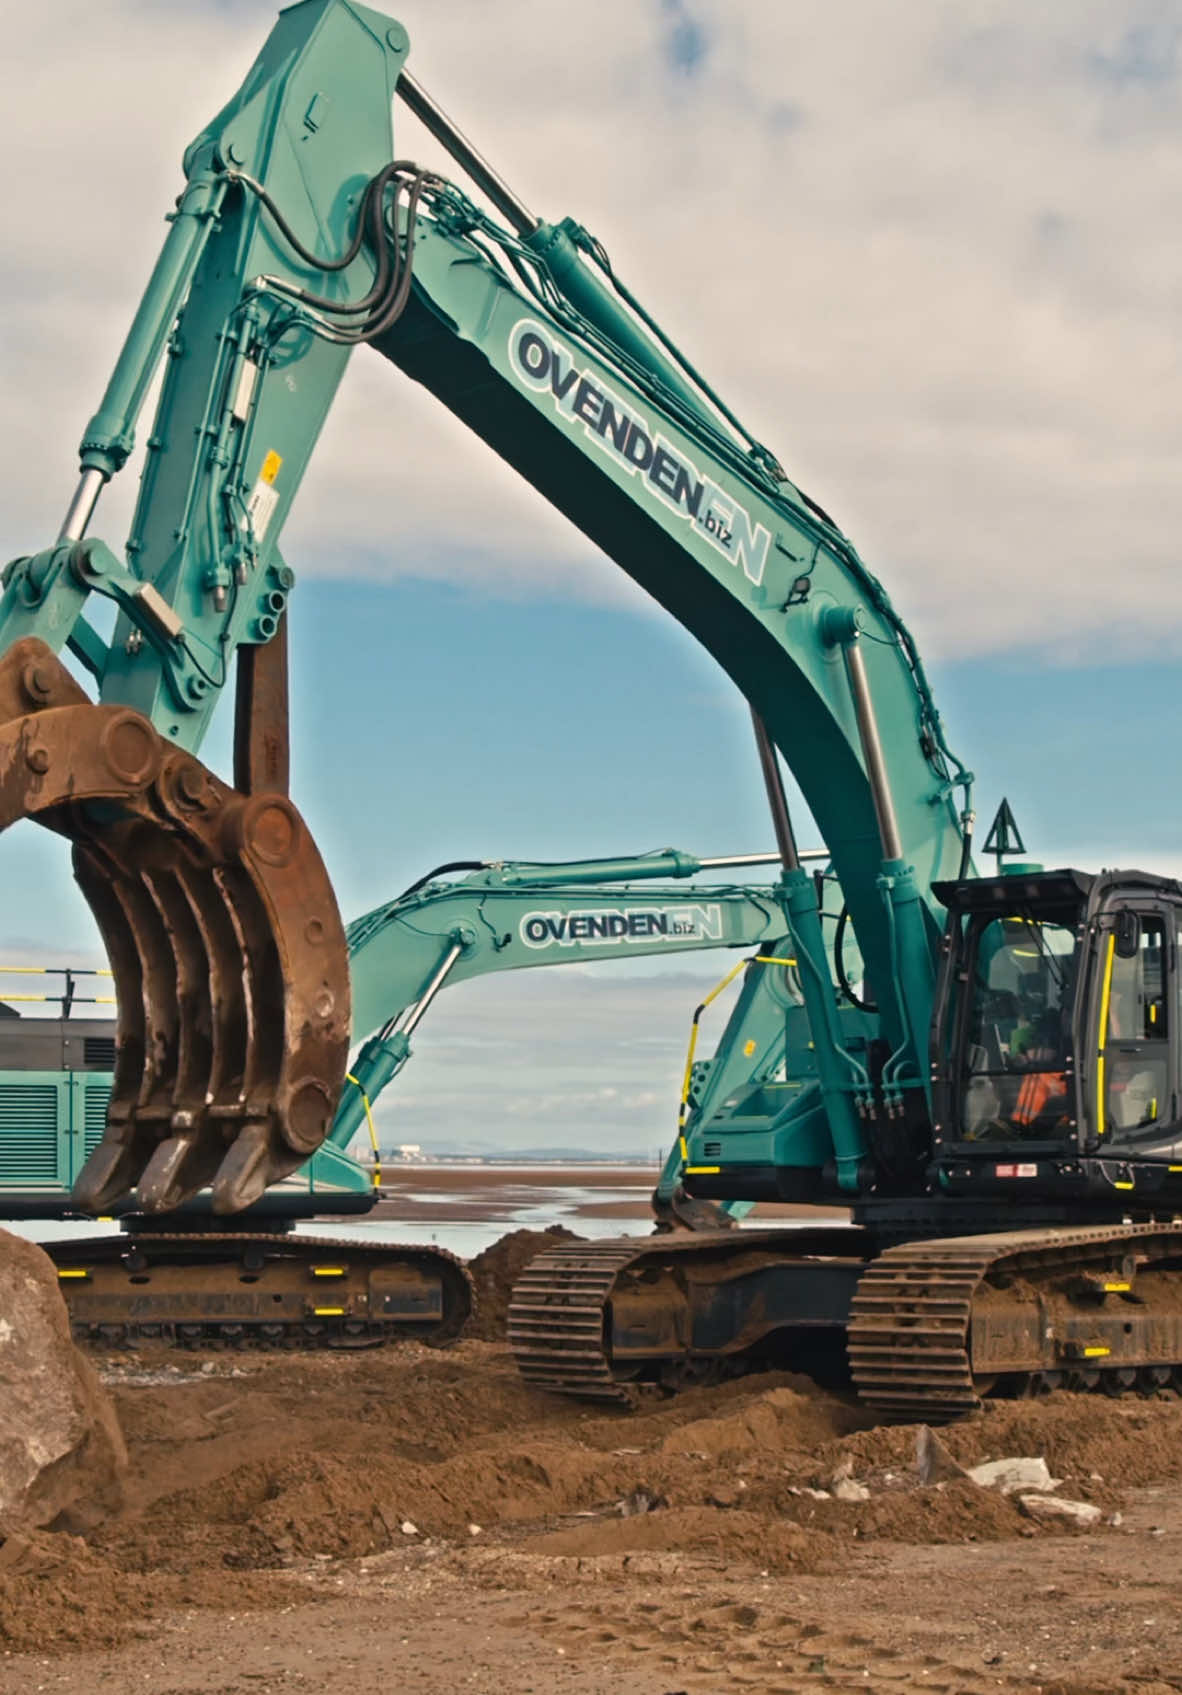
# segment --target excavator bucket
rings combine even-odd
[[[132,1191],[144,1212],[170,1211],[208,1184],[216,1212],[238,1211],[315,1152],[330,1128],[345,1073],[350,1029],[349,975],[344,932],[326,870],[300,814],[282,792],[243,793],[223,783],[191,754],[172,746],[134,709],[92,703],[44,642],[25,637],[0,656],[0,830],[26,816],[72,840],[75,875],[95,915],[114,971],[118,1010],[116,1070],[104,1135],[76,1180],[74,1197],[87,1212],[104,1212]]]

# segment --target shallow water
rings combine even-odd
[[[375,1240],[437,1246],[466,1259],[474,1257],[510,1231],[522,1228],[543,1229],[552,1224],[563,1224],[579,1235],[594,1239],[625,1235],[647,1235],[653,1229],[650,1220],[631,1218],[578,1217],[577,1211],[559,1212],[550,1206],[541,1205],[498,1218],[432,1222],[373,1219],[312,1221],[295,1226],[297,1233],[344,1240]]]
[[[649,1218],[629,1215],[651,1192],[651,1181],[608,1188],[556,1181],[540,1168],[535,1179],[517,1170],[502,1185],[481,1168],[470,1186],[434,1189],[427,1187],[401,1191],[396,1199],[418,1215],[413,1220],[390,1216],[386,1202],[381,1216],[345,1220],[329,1216],[297,1223],[296,1233],[345,1240],[376,1240],[438,1246],[463,1258],[472,1258],[510,1231],[522,1228],[540,1229],[559,1223],[592,1240],[624,1234],[646,1235],[652,1228]],[[2,1222],[5,1229],[34,1241],[48,1242],[120,1233],[117,1224],[74,1221],[19,1220]],[[584,1208],[594,1205],[596,1214],[587,1217]],[[620,1213],[609,1210],[618,1204]]]
[[[440,1168],[435,1187],[428,1171],[422,1174],[422,1185],[388,1187],[379,1213],[368,1217],[344,1219],[329,1216],[297,1223],[296,1233],[340,1240],[375,1240],[437,1246],[466,1259],[472,1258],[510,1231],[561,1225],[590,1240],[622,1235],[645,1236],[653,1229],[647,1206],[653,1175],[639,1172],[637,1183],[577,1181],[581,1173],[544,1168],[527,1169],[465,1168],[461,1175],[454,1168]],[[30,1220],[3,1222],[3,1228],[36,1241],[47,1242],[119,1233],[116,1224]],[[816,1220],[761,1217],[758,1211],[745,1222],[748,1228],[774,1224],[788,1227]],[[837,1224],[843,1221],[835,1215],[826,1222]]]

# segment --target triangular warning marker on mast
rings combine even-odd
[[[1003,797],[988,834],[983,851],[995,855],[999,871],[1003,855],[1025,854],[1026,848],[1007,799]]]

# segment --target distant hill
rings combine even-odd
[[[633,1153],[565,1145],[515,1148],[509,1149],[474,1140],[465,1142],[439,1141],[421,1144],[423,1158],[428,1160],[475,1159],[491,1164],[539,1164],[552,1163],[557,1165],[598,1164],[613,1166],[633,1165],[649,1170],[663,1161],[664,1153],[655,1150]],[[383,1149],[383,1158],[393,1160],[399,1158],[396,1149]]]

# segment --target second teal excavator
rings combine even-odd
[[[444,985],[503,971],[740,948],[746,956],[736,969],[766,979],[766,1015],[747,1019],[755,1067],[781,1064],[786,1008],[800,1010],[794,967],[783,955],[781,912],[774,888],[701,881],[702,876],[772,864],[775,856],[751,854],[703,859],[673,849],[648,855],[560,864],[467,862],[444,865],[347,927],[353,976],[355,1029],[371,1032],[358,1049],[330,1135],[312,1159],[243,1213],[215,1225],[206,1194],[165,1216],[143,1214],[132,1196],[118,1208],[123,1234],[49,1241],[77,1339],[104,1343],[153,1342],[329,1345],[457,1334],[469,1310],[469,1281],[453,1257],[429,1246],[411,1247],[380,1239],[329,1242],[290,1232],[297,1219],[365,1215],[380,1199],[372,1105],[407,1062],[412,1035]],[[78,1217],[69,1185],[98,1140],[110,1084],[111,1024],[70,1019],[0,1021],[0,1217],[38,1219]],[[368,1119],[376,1161],[371,1167],[348,1150]],[[495,1060],[490,1065],[489,1090],[499,1082]]]

